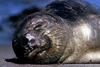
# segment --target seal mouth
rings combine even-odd
[[[27,49],[28,47],[28,50],[29,48],[31,52],[29,54],[28,52],[28,57],[29,59],[33,59],[35,56],[43,51],[47,50],[52,47],[52,42],[50,38],[46,35],[45,35],[41,38],[37,39],[38,43],[37,41],[35,44],[34,39],[31,39],[28,43]],[[34,43],[29,43],[32,42]],[[36,41],[36,40],[35,39],[35,41]],[[30,48],[31,48],[32,49],[30,49]]]

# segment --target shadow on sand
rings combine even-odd
[[[31,61],[25,60],[21,60],[16,58],[12,58],[10,59],[5,59],[6,62],[10,62],[18,64],[36,64],[36,63]]]
[[[48,65],[53,64],[58,64],[56,63],[49,63],[51,64],[45,63],[46,64],[42,63],[38,63],[31,61],[18,59],[16,58],[12,58],[8,59],[5,59],[6,62],[9,62],[17,64],[29,64],[42,65],[46,65],[44,64]]]

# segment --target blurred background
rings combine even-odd
[[[17,27],[17,23],[15,22],[17,22],[23,18],[24,18],[25,15],[26,17],[26,15],[31,13],[34,12],[38,11],[43,8],[48,4],[53,1],[55,0],[0,0],[0,45],[11,45],[11,41],[13,36],[12,36],[14,32]],[[100,7],[100,0],[85,0],[92,4],[98,8]],[[19,18],[19,16],[22,17],[22,18]]]

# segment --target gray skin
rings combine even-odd
[[[63,19],[57,16],[51,15],[44,13],[36,13],[36,14],[29,16],[26,18],[24,26],[21,27],[16,33],[13,40],[13,48],[17,57],[22,60],[25,59],[34,63],[39,63],[43,64],[48,63],[46,64],[53,63],[88,63],[99,63],[100,61],[100,25],[99,16],[90,14],[84,17],[79,18],[78,20],[74,22],[74,25],[69,24],[70,22]],[[23,36],[24,38],[24,39],[22,38]],[[26,21],[27,19],[27,23]]]
[[[99,16],[90,14],[91,15],[87,15],[86,17],[79,18],[79,20],[75,22],[75,24],[70,26],[71,30],[72,29],[71,31],[73,32],[71,38],[70,36],[70,40],[68,44],[66,45],[70,45],[74,46],[73,51],[70,55],[71,56],[67,56],[68,53],[66,53],[67,50],[64,51],[63,55],[60,59],[59,61],[63,63],[99,63],[100,61],[100,23]],[[66,49],[68,49],[67,47]]]

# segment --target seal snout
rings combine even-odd
[[[39,37],[34,36],[30,34],[26,34],[26,36],[25,36],[28,40],[28,44],[29,46],[35,48],[33,47],[37,47],[40,46],[40,42],[38,38]]]

